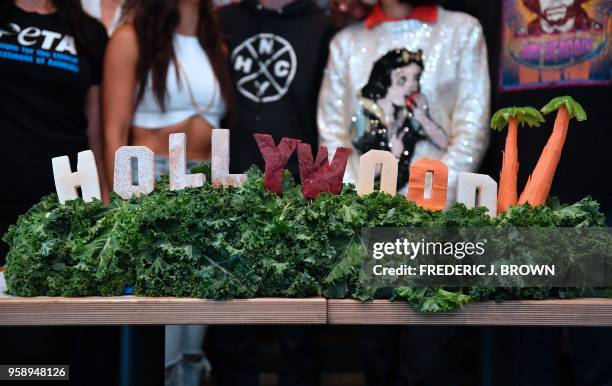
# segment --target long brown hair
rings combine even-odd
[[[137,70],[139,84],[136,96],[136,105],[142,100],[149,76],[151,73],[153,92],[161,108],[165,109],[166,84],[168,69],[171,62],[176,63],[176,59],[173,44],[174,35],[180,21],[180,14],[178,8],[178,0],[141,0],[129,2],[129,9],[125,9],[125,12],[133,12],[133,23],[138,39],[139,60]],[[219,32],[214,7],[212,0],[200,0],[199,17],[197,29],[197,37],[201,46],[205,51],[211,63],[214,73],[220,83],[222,95],[227,102],[231,99],[231,87],[229,69],[229,62],[226,45]]]

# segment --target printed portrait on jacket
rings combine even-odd
[[[503,0],[503,27],[500,86],[504,90],[551,87],[571,85],[610,85],[611,48],[608,40],[612,7],[612,0]]]
[[[431,141],[435,146],[446,149],[448,140],[445,132],[429,115],[427,97],[421,93],[420,80],[424,67],[422,51],[412,52],[405,49],[393,49],[377,60],[374,64],[367,83],[361,90],[359,97],[360,109],[352,119],[351,136],[355,148],[362,154],[374,149],[392,152],[399,161],[398,191],[408,183],[409,167],[416,144],[420,141]]]

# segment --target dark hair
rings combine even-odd
[[[128,12],[132,11],[134,15],[133,23],[136,33],[138,42],[139,58],[137,73],[139,84],[136,100],[136,105],[142,100],[149,75],[151,72],[153,92],[162,110],[165,108],[165,102],[167,73],[170,63],[176,61],[173,43],[174,35],[180,20],[180,14],[178,8],[178,0],[142,0],[129,2],[131,8],[123,11]],[[231,97],[230,92],[229,62],[226,46],[218,30],[216,17],[212,0],[201,0],[199,8],[199,19],[197,29],[197,39],[209,58],[215,75],[220,83],[222,96],[227,100]]]
[[[91,22],[95,20],[84,11],[80,0],[51,0],[64,24],[67,25],[70,33],[74,38],[79,52],[87,52],[90,46],[89,42],[94,39],[94,31],[91,27]],[[8,10],[10,6],[14,4],[15,0],[0,0],[0,28],[10,30],[7,24],[8,21],[4,15]]]
[[[367,84],[361,90],[361,95],[366,98],[374,100],[378,100],[385,97],[391,84],[391,75],[393,70],[407,66],[413,62],[423,69],[424,65],[422,58],[422,50],[415,52],[403,48],[390,51],[376,61],[373,66]]]

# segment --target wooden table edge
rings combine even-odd
[[[115,325],[138,324],[311,324],[362,325],[372,324],[485,326],[490,325],[506,326],[510,325],[577,326],[612,326],[612,299],[600,298],[534,300],[521,300],[496,303],[492,301],[470,303],[462,309],[446,313],[419,313],[402,301],[376,300],[364,302],[349,299],[301,298],[262,298],[229,300],[225,301],[187,298],[148,298],[128,296],[106,298],[101,297],[67,298],[44,297],[26,298],[12,297],[0,298],[0,325]]]
[[[364,302],[348,299],[328,299],[328,324],[335,325],[359,324],[364,325],[445,325],[468,326],[529,326],[533,325],[550,326],[612,326],[612,299],[602,298],[581,298],[579,299],[518,300],[497,303],[492,301],[470,303],[461,309],[450,312],[422,313],[416,311],[406,303],[400,301],[376,300]]]

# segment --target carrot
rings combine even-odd
[[[554,177],[561,155],[567,135],[570,119],[575,117],[578,121],[582,121],[586,119],[586,114],[581,105],[572,98],[568,96],[556,97],[540,110],[544,113],[548,114],[556,110],[557,114],[554,125],[553,131],[548,140],[529,179],[523,192],[520,197],[518,203],[521,204],[528,203],[533,206],[542,205],[546,203],[551,189]]]
[[[498,212],[506,212],[511,205],[516,205],[518,200],[517,191],[517,177],[519,168],[518,157],[518,146],[517,142],[518,136],[518,122],[516,118],[512,117],[509,122],[507,135],[503,155],[502,168],[500,174],[500,179],[497,208]]]
[[[569,119],[569,113],[565,107],[561,107],[555,121],[553,132],[544,148],[533,172],[529,178],[525,188],[520,197],[519,203],[522,204],[528,202],[533,206],[541,205],[545,203],[548,197],[552,184],[553,179],[561,154],[562,149],[566,138]]]
[[[532,107],[513,107],[499,110],[493,117],[491,123],[491,127],[501,131],[507,124],[508,130],[503,155],[502,168],[500,173],[500,177],[497,208],[498,212],[507,212],[510,206],[516,205],[518,200],[517,185],[517,179],[519,167],[518,156],[518,126],[526,124],[530,126],[539,126],[544,119],[541,113]]]

